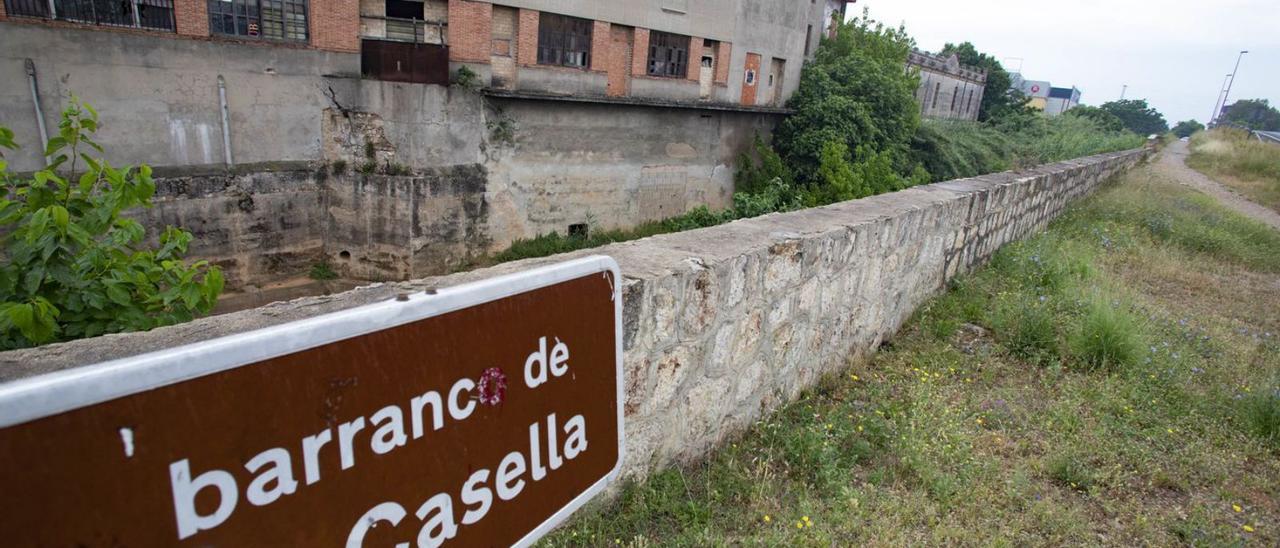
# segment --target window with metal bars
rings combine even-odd
[[[5,9],[8,16],[46,18],[105,26],[129,27],[175,31],[173,0],[4,0]]]
[[[587,68],[590,64],[593,22],[590,20],[550,13],[542,12],[539,19],[537,64]]]
[[[308,0],[209,0],[208,5],[211,33],[215,34],[250,37],[259,37],[277,40],[304,41],[308,40]]]
[[[649,52],[647,68],[647,74],[651,76],[682,78],[686,77],[690,37],[681,35],[656,31],[651,31],[649,41]]]

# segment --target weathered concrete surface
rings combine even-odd
[[[193,236],[187,257],[206,259],[222,268],[230,289],[247,289],[307,272],[308,268],[323,259],[326,219],[324,182],[309,170],[283,170],[236,174],[224,173],[157,178],[157,189],[152,208],[136,210],[135,217],[146,227],[151,238],[157,237],[165,225],[186,228]]]
[[[1017,173],[1003,173],[912,188],[905,191],[796,212],[768,215],[715,227],[648,238],[559,256],[509,263],[482,270],[403,283],[374,285],[333,296],[306,298],[142,333],[108,336],[0,354],[0,379],[8,380],[213,338],[356,306],[431,287],[449,286],[591,254],[608,254],[617,260],[624,276],[624,368],[627,450],[624,475],[637,478],[671,462],[695,459],[766,412],[791,399],[822,376],[870,354],[902,325],[919,304],[943,288],[946,280],[983,262],[1004,243],[1041,229],[1070,202],[1145,158],[1145,151],[1137,150],[1088,157]]]

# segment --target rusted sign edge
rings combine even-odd
[[[618,456],[611,471],[514,544],[526,547],[548,532],[617,478],[625,453],[625,431],[623,423],[622,321],[621,279],[618,264],[609,256],[592,256],[439,290],[434,294],[419,293],[410,295],[407,301],[389,300],[293,322],[163,350],[33,377],[0,385],[0,429],[122,397],[241,367],[268,359],[397,326],[593,274],[611,275],[614,316]]]

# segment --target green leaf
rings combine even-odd
[[[133,302],[129,292],[125,290],[118,284],[111,284],[107,286],[106,293],[108,298],[117,304],[124,306],[128,306]]]
[[[54,205],[49,208],[51,211],[50,215],[55,225],[65,231],[70,221],[70,215],[67,209],[60,205]]]

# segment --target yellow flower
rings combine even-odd
[[[859,432],[863,431],[863,426],[858,424],[857,429]]]
[[[810,518],[807,516],[803,516],[802,519],[803,521],[808,522],[810,521]]]
[[[855,381],[856,381],[860,380],[857,374],[851,374],[849,378]]]
[[[797,529],[802,529],[804,526],[803,522],[799,521],[797,521],[796,524]]]
[[[977,424],[981,425],[984,424],[984,420],[981,418],[977,418],[979,419],[976,419]]]
[[[1238,505],[1234,504],[1233,503],[1232,508],[1233,510],[1238,513],[1242,512],[1242,507]]]
[[[1171,429],[1167,429],[1167,433],[1172,434],[1174,433],[1173,429],[1169,428]]]
[[[1244,531],[1249,532],[1254,532],[1254,528],[1248,525],[1243,525],[1242,527]]]
[[[763,521],[767,523],[770,522],[771,522],[771,516],[767,514],[766,513],[763,517]]]

